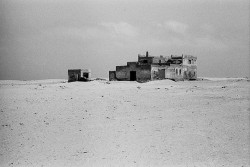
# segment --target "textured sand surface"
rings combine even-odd
[[[249,132],[250,99],[249,95],[250,85],[246,79],[223,79],[219,80],[213,79],[213,81],[172,82],[168,80],[154,81],[146,83],[94,81],[86,83],[80,82],[68,83],[63,80],[19,81],[0,81],[0,166],[89,166],[171,166],[198,167],[207,166],[211,167],[218,166],[231,166],[246,167],[250,165],[249,158],[250,137]]]

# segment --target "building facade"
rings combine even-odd
[[[136,81],[155,80],[160,79],[183,80],[196,80],[197,78],[197,57],[189,55],[184,55],[180,56],[172,55],[170,57],[158,56],[150,56],[147,51],[145,55],[138,55],[138,61],[136,62],[127,62],[127,66],[116,66],[116,70],[114,71],[109,71],[109,79],[110,81],[114,80],[127,81]]]
[[[68,82],[79,81],[89,81],[91,78],[91,73],[90,69],[69,69],[68,72]]]

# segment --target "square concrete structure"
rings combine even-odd
[[[89,81],[91,78],[91,70],[89,69],[69,69],[68,72],[68,82],[79,81]]]
[[[114,80],[127,81],[136,81],[155,80],[160,79],[183,80],[196,80],[197,78],[197,57],[190,55],[184,55],[180,56],[172,55],[168,57],[160,56],[150,56],[147,51],[145,55],[138,55],[138,61],[136,62],[127,62],[127,66],[116,66],[116,70],[114,71],[109,71],[109,79],[110,81]]]

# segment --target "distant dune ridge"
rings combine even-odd
[[[250,86],[248,78],[209,78],[203,77],[195,81],[184,81],[176,82],[169,80],[161,80],[142,83],[127,81],[108,81],[107,79],[97,78],[90,82],[73,82],[69,83],[63,79],[38,80],[28,81],[0,80],[0,166],[90,166],[186,166],[241,166],[249,166],[250,130],[249,122],[250,110],[249,103],[250,99],[249,94]]]

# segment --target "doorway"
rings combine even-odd
[[[130,81],[136,81],[136,71],[130,71]]]
[[[165,79],[165,69],[159,69],[159,79]]]
[[[83,77],[88,78],[89,78],[89,74],[87,73],[83,73]]]

